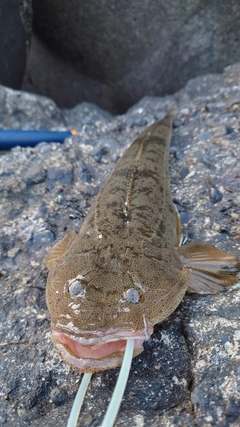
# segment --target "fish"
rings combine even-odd
[[[51,248],[45,261],[49,270],[46,291],[47,304],[51,317],[52,340],[56,349],[63,360],[74,368],[84,373],[92,373],[121,366],[127,340],[134,339],[134,358],[143,351],[143,342],[151,336],[154,325],[162,321],[174,312],[186,293],[214,294],[220,292],[238,280],[240,269],[240,260],[234,256],[218,249],[211,243],[194,243],[182,244],[182,233],[179,215],[171,197],[169,164],[169,150],[172,127],[172,115],[169,111],[163,119],[153,124],[140,134],[119,160],[92,204],[78,234],[72,230],[68,230],[62,239]]]

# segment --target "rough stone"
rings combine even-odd
[[[180,2],[176,0],[152,0],[147,2],[138,0],[110,2],[106,0],[85,2],[61,0],[33,0],[34,26],[38,37],[34,36],[24,82],[24,89],[50,96],[61,107],[71,107],[82,101],[93,102],[114,113],[122,113],[144,96],[162,96],[179,90],[190,78],[212,72],[222,72],[223,67],[239,60],[240,54],[240,29],[239,25],[240,15],[239,0],[218,1],[214,0],[185,0]]]
[[[147,126],[163,116],[165,111],[171,109],[178,126],[174,127],[171,147],[170,164],[173,198],[184,219],[183,232],[184,240],[211,242],[221,249],[239,256],[240,250],[239,238],[240,184],[239,160],[240,156],[239,132],[240,114],[233,106],[240,95],[240,63],[226,69],[222,75],[207,75],[190,81],[184,89],[172,96],[161,98],[145,97],[124,115],[109,118],[103,117],[86,124],[81,114],[75,117],[78,134],[66,140],[64,144],[42,143],[34,148],[16,148],[0,157],[0,286],[1,294],[0,363],[3,368],[0,372],[1,395],[0,418],[3,425],[45,427],[65,426],[78,386],[81,375],[61,361],[54,349],[50,336],[50,319],[45,300],[45,287],[47,275],[45,257],[54,240],[59,238],[70,228],[78,231],[93,200],[118,158],[135,137]],[[196,427],[227,426],[238,427],[240,422],[239,335],[240,325],[239,314],[240,288],[239,283],[222,294],[205,296],[193,295],[185,296],[175,313],[156,327],[151,339],[144,344],[145,351],[133,360],[128,383],[116,422],[117,426],[177,426]],[[52,101],[1,87],[3,108],[7,113],[0,115],[1,126],[11,123],[14,129],[25,125],[31,129],[44,122],[52,128],[67,126],[69,118],[74,126],[74,118],[71,112],[60,111]],[[93,375],[80,418],[80,425],[99,427],[115,385],[119,369],[114,369]],[[222,193],[222,199],[213,204],[208,190],[207,179]],[[40,162],[46,173],[38,179],[26,174],[35,164],[38,177]],[[104,146],[108,147],[100,162],[92,152],[101,150]],[[214,132],[208,139],[198,139],[205,132]],[[233,129],[230,133],[223,132],[223,127]],[[64,179],[58,176],[57,170],[63,171]],[[50,173],[51,169],[56,172],[55,179]],[[106,144],[106,139],[117,144]],[[49,187],[49,174],[53,178]],[[18,98],[18,110],[14,106]]]
[[[0,125],[2,129],[19,129],[32,130],[36,129],[65,130],[67,121],[60,109],[56,107],[55,103],[50,99],[43,96],[38,96],[25,92],[13,90],[0,85],[0,103],[1,107],[0,114]],[[48,144],[46,148],[48,151]]]
[[[14,0],[0,0],[0,56],[1,60],[0,73],[0,84],[12,87],[16,89],[21,87],[27,59],[30,49],[30,42],[32,30],[32,5],[31,0],[22,0],[18,1]]]

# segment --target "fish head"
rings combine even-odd
[[[162,260],[156,259],[155,254],[145,248],[143,252],[137,255],[130,251],[120,250],[120,254],[128,252],[128,256],[123,257],[114,251],[110,255],[97,250],[63,257],[56,261],[49,273],[47,287],[47,301],[52,321],[52,336],[54,344],[63,359],[72,366],[83,372],[92,372],[112,368],[121,364],[128,337],[134,339],[134,357],[143,351],[143,342],[151,336],[154,324],[162,320],[172,313],[181,300],[186,290],[185,283],[184,269],[178,257],[167,253],[158,255]]]

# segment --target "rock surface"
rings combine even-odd
[[[44,259],[49,249],[70,227],[78,231],[91,203],[117,159],[131,142],[144,128],[163,116],[166,110],[171,109],[175,115],[170,161],[173,197],[183,222],[183,235],[189,241],[212,242],[220,248],[239,256],[240,161],[240,63],[226,69],[222,75],[208,75],[190,81],[183,90],[165,98],[144,98],[124,115],[114,117],[91,104],[84,104],[71,111],[60,111],[50,99],[0,87],[1,106],[0,121],[2,127],[23,128],[40,128],[44,125],[52,129],[76,126],[78,134],[66,140],[64,145],[41,143],[36,147],[23,149],[18,147],[0,157],[0,247],[1,365],[0,376],[1,392],[0,425],[18,427],[30,426],[39,427],[65,426],[68,418],[81,375],[60,360],[53,347],[50,336],[50,319],[45,300],[45,288],[47,273]],[[239,426],[240,421],[239,368],[240,321],[239,316],[240,286],[238,284],[223,293],[215,296],[190,295],[185,297],[175,313],[156,328],[143,353],[133,360],[126,391],[115,426],[184,426],[188,427]],[[115,384],[119,370],[115,369],[94,375],[84,403],[79,425],[96,427],[100,425]]]
[[[32,5],[31,0],[7,0],[9,1],[0,0],[0,56],[1,60],[0,73],[0,84],[12,87],[16,89],[20,88],[22,83],[26,62],[30,48],[30,41],[32,29]]]
[[[69,1],[65,0],[33,0],[34,20],[35,30],[40,39],[34,38],[27,68],[24,89],[49,96],[61,107],[71,107],[82,101],[90,101],[114,113],[122,113],[144,96],[160,96],[174,92],[183,87],[190,78],[210,72],[222,72],[223,67],[239,60],[240,54],[240,13],[239,0],[218,1],[214,0],[201,1],[197,0],[170,0],[132,1],[120,0],[116,1],[102,0],[98,2],[92,0],[87,2],[76,0]]]

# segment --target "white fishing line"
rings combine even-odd
[[[123,361],[117,383],[106,413],[101,427],[112,427],[115,421],[122,399],[123,394],[125,389],[128,378],[131,365],[134,347],[134,339],[128,339],[127,342],[124,356]],[[76,427],[77,422],[84,398],[92,374],[84,374],[84,375],[74,401],[68,421],[67,427]]]
[[[88,373],[84,374],[84,375],[74,401],[71,411],[68,421],[67,427],[76,427],[78,418],[87,388],[90,381],[91,377],[92,374],[86,374]]]
[[[106,413],[101,427],[112,427],[115,421],[122,399],[123,394],[125,389],[128,378],[131,365],[134,347],[134,339],[128,339],[126,347],[123,361],[118,379],[117,383]]]

